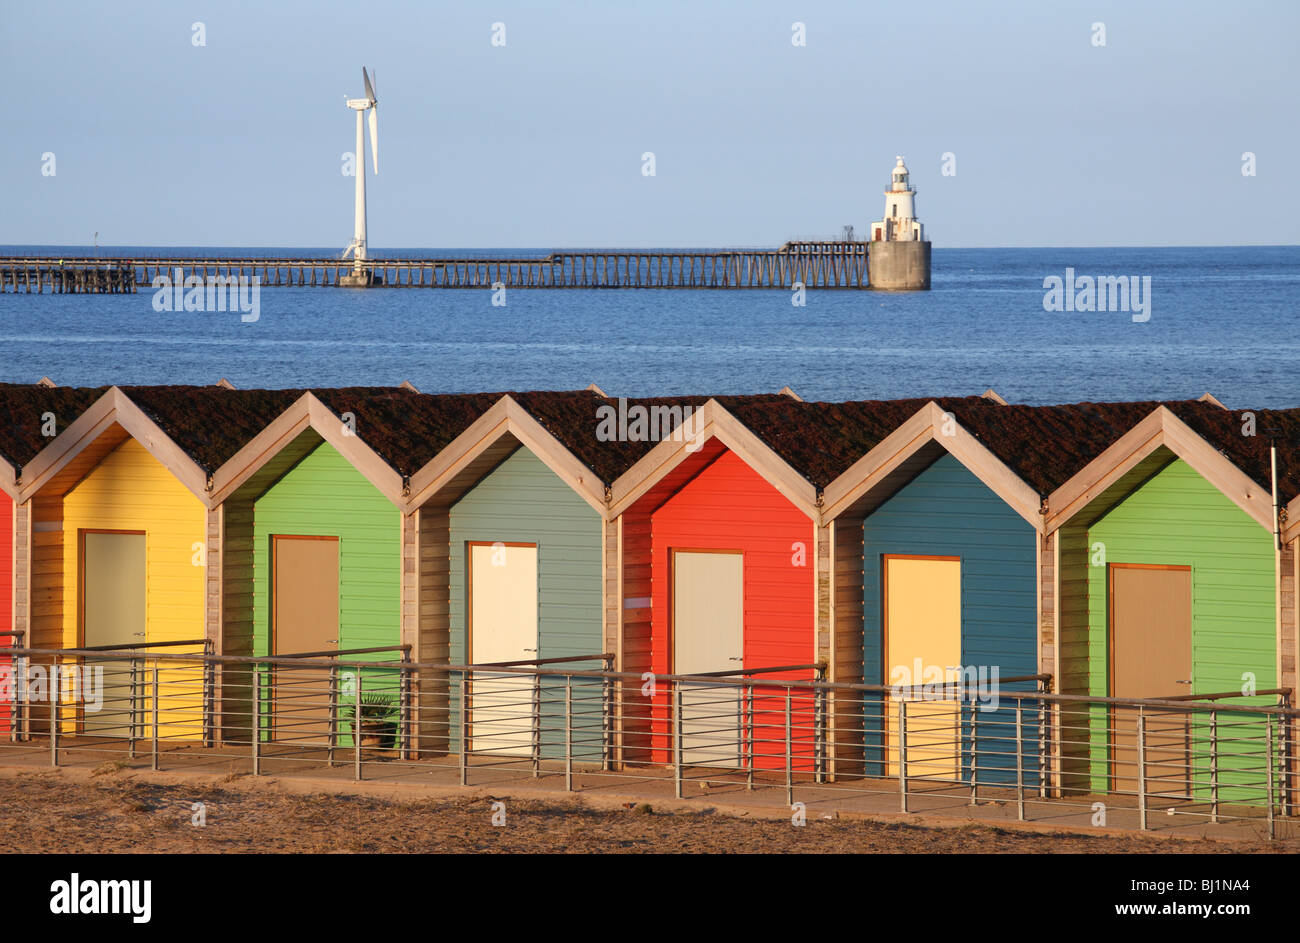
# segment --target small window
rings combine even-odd
[[[891,205],[891,215],[896,218],[898,215],[897,210],[898,206],[896,203]]]

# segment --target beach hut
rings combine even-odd
[[[836,634],[843,651],[858,648],[862,681],[894,687],[890,697],[867,696],[862,734],[862,770],[868,775],[897,775],[901,711],[905,711],[909,776],[968,782],[974,769],[980,782],[1014,781],[1015,705],[997,698],[1005,682],[1040,674],[1042,657],[1037,604],[1040,494],[1014,468],[1017,451],[993,425],[1010,408],[994,394],[935,402],[900,401],[839,404],[836,409],[878,436],[881,441],[826,488],[822,510],[833,541]],[[834,720],[843,728],[840,773],[854,773],[851,746],[859,736],[842,714]],[[1032,711],[1024,721],[1033,728],[1024,748],[1032,755],[1038,744],[1038,717]],[[951,696],[959,691],[968,699],[963,707]],[[1020,682],[1013,690],[1034,690],[1033,683]]]
[[[20,516],[19,543],[31,565],[18,569],[18,622],[35,648],[159,647],[174,653],[202,653],[208,633],[209,545],[216,524],[210,502],[210,472],[236,449],[263,418],[254,404],[235,392],[212,387],[113,388],[102,394],[67,425],[24,467],[19,494],[27,514]],[[106,737],[122,737],[146,727],[147,701],[131,700],[132,685],[143,684],[127,661],[87,661],[85,667],[102,669],[102,702],[95,713],[78,704],[75,717],[68,715],[69,730]],[[159,706],[170,717],[166,736],[200,737],[202,684],[199,666],[166,668],[160,681],[170,694]]]
[[[224,655],[347,657],[343,660],[386,662],[430,657],[414,628],[414,575],[403,566],[404,541],[415,543],[408,512],[410,477],[489,405],[491,395],[426,397],[409,387],[317,390],[303,393],[216,473],[214,496],[222,508],[221,620],[216,645]],[[318,669],[296,671],[281,665],[263,677],[267,735],[300,744],[323,742],[329,734],[329,677]],[[252,679],[249,670],[232,667],[223,671],[224,729],[247,729]],[[388,724],[398,717],[399,684],[394,672],[361,671],[361,696],[374,695],[366,713]],[[347,679],[339,678],[337,694],[348,697]],[[351,740],[345,722],[340,744]]]
[[[817,632],[818,540],[817,486],[742,419],[742,414],[772,430],[793,419],[785,410],[803,405],[790,396],[717,398],[706,401],[640,401],[626,409],[645,408],[652,424],[674,429],[612,484],[610,512],[616,523],[620,618],[620,663],[624,671],[653,675],[757,672],[757,680],[813,680],[823,659]],[[679,705],[670,685],[655,685],[642,703],[623,697],[622,756],[628,763],[670,763],[674,754],[673,713],[680,708],[681,759],[686,764],[712,768],[783,768],[786,704],[780,686],[757,686],[752,699],[737,687],[690,684],[681,689]],[[813,699],[802,693],[790,706],[794,769],[805,773],[815,768]],[[774,420],[762,411],[775,409],[781,418]],[[786,428],[798,439],[804,430]]]
[[[410,506],[415,519],[419,625],[423,649],[434,662],[477,665],[544,661],[552,669],[600,670],[609,664],[603,565],[607,536],[605,480],[590,465],[610,451],[594,436],[598,407],[606,401],[598,391],[505,394],[411,479]],[[559,680],[480,671],[467,680],[462,704],[461,676],[422,678],[421,707],[426,718],[446,717],[448,725],[421,724],[432,749],[461,749],[462,728],[473,752],[503,757],[563,755],[566,711],[570,718],[573,755],[582,760],[600,759],[607,749],[602,720],[604,691],[600,684],[579,679],[567,685]]]
[[[1235,694],[1225,704],[1277,704],[1277,696],[1257,693],[1295,685],[1294,564],[1294,537],[1288,543],[1275,512],[1269,438],[1279,440],[1278,506],[1298,491],[1294,411],[1231,413],[1214,402],[1188,401],[1156,405],[1112,446],[1054,491],[1049,500],[1045,527],[1056,539],[1060,637],[1058,673],[1062,692],[1125,698]],[[1136,792],[1138,772],[1136,722],[1132,713],[1094,709],[1073,720],[1090,734],[1067,745],[1063,768],[1075,787]],[[1208,788],[1208,730],[1201,718],[1151,714],[1146,743],[1163,757],[1190,750],[1191,759],[1166,774],[1160,793],[1189,799]],[[1231,734],[1241,739],[1219,762],[1221,783],[1253,781],[1256,796],[1262,789],[1257,768],[1264,735],[1261,723],[1242,721]],[[1257,769],[1234,777],[1231,769],[1246,764]]]

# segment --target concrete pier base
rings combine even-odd
[[[353,271],[339,276],[338,283],[339,287],[360,288],[366,288],[377,283],[372,271],[367,269],[354,269]]]
[[[927,241],[877,241],[870,242],[868,252],[868,280],[870,289],[901,291],[929,290],[931,286],[931,243]]]

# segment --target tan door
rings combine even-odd
[[[337,651],[339,640],[339,542],[336,537],[272,536],[272,651],[273,655]],[[276,667],[273,713],[274,739],[301,744],[327,744],[329,728],[329,673],[319,667],[299,669]]]
[[[538,549],[535,544],[477,543],[469,544],[469,638],[470,658],[473,665],[538,660]],[[532,676],[504,673],[476,672],[471,684],[471,749],[505,755],[532,755],[534,732],[534,685]]]
[[[1195,693],[1192,685],[1191,620],[1191,567],[1112,564],[1108,568],[1110,604],[1110,695],[1118,698],[1160,698]],[[1189,726],[1185,713],[1145,710],[1148,794],[1183,797],[1187,794]],[[1116,709],[1111,716],[1111,762],[1112,788],[1117,791],[1137,792],[1137,711],[1130,709]]]
[[[146,536],[139,532],[81,531],[82,636],[85,647],[113,646],[126,647],[146,643]],[[148,734],[141,726],[149,715],[145,698],[144,669],[136,676],[136,698],[132,698],[132,665],[130,661],[87,659],[86,667],[102,670],[102,698],[98,712],[86,709],[83,714],[83,730],[87,735],[125,738],[131,734],[133,704],[137,736]]]
[[[743,670],[743,555],[738,552],[682,551],[673,552],[673,673],[681,674]],[[741,687],[737,686],[687,682],[682,689],[682,763],[715,767],[737,767],[743,760]]]
[[[961,566],[959,558],[937,557],[887,556],[883,558],[885,683],[905,685],[954,681],[960,678],[961,646]],[[942,780],[960,779],[960,702],[945,698],[941,684],[932,695],[905,696],[907,724],[907,760],[909,777],[929,777]],[[885,703],[887,775],[898,776],[898,702],[892,698]]]

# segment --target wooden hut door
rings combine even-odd
[[[99,531],[83,530],[80,534],[82,644],[87,647],[112,646],[126,647],[146,643],[146,538],[144,532]],[[132,723],[132,664],[129,660],[86,660],[86,668],[102,668],[101,702],[99,711],[85,710],[82,715],[82,729],[87,735],[125,738],[130,735]],[[148,732],[140,727],[150,715],[143,687],[145,671],[142,667],[136,681],[134,705],[137,736],[147,736]]]
[[[883,559],[884,650],[885,684],[911,685],[960,680],[961,650],[961,566],[959,557],[885,555]],[[900,699],[906,700],[908,776],[953,780],[960,779],[960,702],[939,689],[931,694],[916,692]],[[885,748],[887,775],[898,776],[898,699],[885,700]]]
[[[743,554],[739,552],[682,551],[672,552],[672,621],[673,673],[684,674],[742,670],[744,666],[744,618]],[[741,687],[700,682],[682,686],[682,763],[714,767],[739,767],[744,755]]]
[[[1187,566],[1112,564],[1108,566],[1110,605],[1110,696],[1124,698],[1161,698],[1195,693],[1192,685],[1191,618],[1191,569]],[[1186,798],[1191,777],[1189,714],[1145,709],[1147,794]],[[1111,714],[1111,773],[1113,790],[1136,793],[1138,789],[1137,712],[1133,709],[1115,709]]]
[[[272,655],[338,651],[339,641],[339,539],[334,537],[273,535],[272,540]],[[273,739],[299,744],[326,744],[329,736],[329,677],[326,669],[277,667],[274,671]],[[340,721],[340,731],[347,733],[345,722]]]
[[[531,543],[471,542],[468,549],[469,611],[469,659],[472,664],[495,664],[539,659],[538,545]],[[532,755],[535,733],[540,736],[540,727],[555,727],[555,718],[539,717],[540,726],[533,722],[538,710],[547,711],[547,706],[535,703],[534,677],[528,675],[475,672],[470,684],[470,749],[502,755]],[[563,722],[563,707],[559,706],[559,724]],[[554,698],[553,692],[547,692],[548,701]]]

